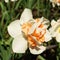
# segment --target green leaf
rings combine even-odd
[[[37,60],[47,60],[44,58],[40,55],[38,55],[37,58]]]
[[[4,49],[4,47],[0,45],[1,56],[3,60],[10,60],[11,56],[11,49],[9,48],[6,49],[8,50]]]
[[[16,5],[15,8],[15,10],[17,10],[22,1],[23,0],[19,0]]]

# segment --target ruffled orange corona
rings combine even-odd
[[[46,29],[42,29],[44,30],[39,32],[39,30],[37,33],[36,28],[32,34],[28,34],[29,31],[33,24],[31,23],[33,22],[27,22],[22,25],[22,30],[26,36],[30,45],[33,47],[35,47],[39,44],[37,42],[41,43],[44,42],[45,38],[44,37],[45,32],[46,34]],[[41,24],[37,27],[38,29],[41,28],[41,30],[44,26],[45,25]],[[37,23],[41,20],[38,19],[36,19],[35,22]],[[36,38],[36,42],[35,40]],[[34,40],[34,38],[35,38],[35,39]]]

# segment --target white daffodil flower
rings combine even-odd
[[[9,0],[5,0],[6,4],[7,2],[8,4]],[[18,1],[16,0],[11,0],[13,2],[14,1]]]
[[[50,0],[50,3],[51,1],[54,8],[56,4],[59,6],[60,6],[60,0]]]
[[[60,19],[56,21],[54,20],[51,21],[51,28],[49,29],[52,36],[53,37],[55,37],[57,42],[60,42]]]
[[[15,38],[14,39],[12,43],[12,46],[13,52],[18,53],[25,53],[25,52],[29,46],[30,53],[31,52],[33,54],[40,54],[47,49],[46,48],[46,47],[41,44],[44,42],[49,42],[47,41],[51,40],[51,36],[48,30],[47,29],[48,25],[46,24],[49,23],[47,19],[46,21],[46,19],[42,17],[42,18],[33,19],[32,13],[30,9],[25,8],[20,18],[20,20],[16,20],[9,24],[8,28],[8,32],[11,36],[11,37]]]

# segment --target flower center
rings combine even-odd
[[[57,0],[58,3],[60,3],[60,0]]]
[[[32,22],[27,22],[22,25],[22,30],[26,37],[27,37],[29,44],[33,47],[34,47],[43,42],[44,42],[45,37],[44,36],[46,32],[46,29],[45,29],[43,24],[42,23],[36,28],[35,29],[32,34],[28,34],[30,29],[31,29],[31,28],[33,24]],[[41,20],[37,19],[36,18],[35,23],[37,23]]]
[[[58,27],[56,31],[56,32],[60,33],[60,27]]]

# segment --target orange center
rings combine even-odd
[[[41,43],[42,41],[43,43],[45,38],[44,35],[46,33],[46,29],[42,29],[44,30],[40,31],[37,33],[36,28],[32,34],[28,34],[29,31],[33,24],[31,23],[33,22],[27,22],[22,25],[22,30],[23,32],[27,38],[29,43],[32,47],[34,47],[38,45],[37,42]],[[45,26],[41,23],[38,27],[38,28],[42,28],[41,29]],[[34,20],[38,23],[39,21],[39,19]],[[35,39],[33,38],[34,36],[35,38]],[[36,39],[36,41],[34,40]]]
[[[60,3],[60,0],[57,0],[58,3]]]

